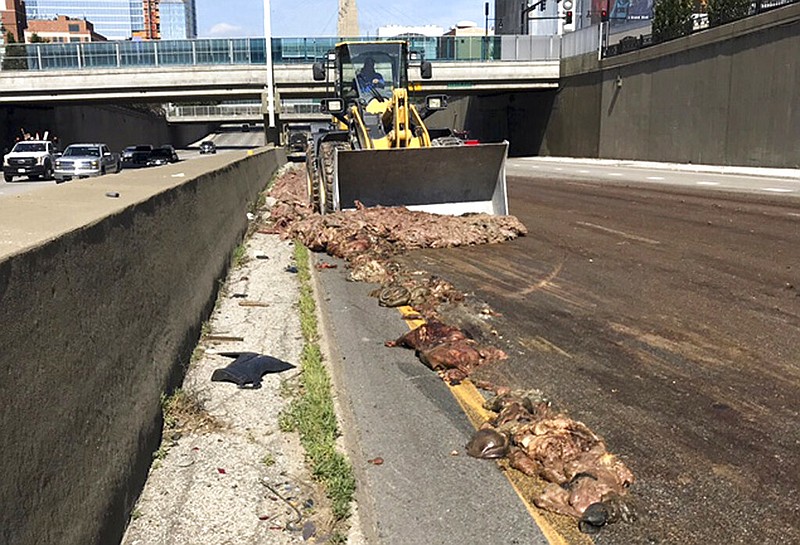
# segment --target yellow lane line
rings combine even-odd
[[[528,499],[530,493],[526,495],[525,491],[531,489],[531,478],[511,468],[506,462],[501,462],[503,472],[544,536],[551,545],[591,545],[594,541],[570,528],[565,528],[564,533],[571,534],[569,542],[555,526],[548,521]],[[474,427],[477,429],[494,415],[483,407],[484,399],[482,395],[468,378],[457,385],[448,385],[451,392]],[[414,329],[426,323],[411,306],[402,306],[397,308],[410,329]]]

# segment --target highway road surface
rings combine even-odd
[[[180,160],[190,160],[202,156],[199,152],[199,146],[202,141],[210,140],[215,142],[219,153],[236,150],[247,149],[253,149],[264,145],[263,127],[255,128],[243,132],[239,124],[234,126],[223,126],[218,132],[211,134],[184,148],[176,149]],[[16,178],[13,182],[6,182],[0,179],[0,197],[14,195],[36,190],[37,188],[44,187],[54,184],[53,180],[46,181],[30,180],[23,178]],[[143,141],[148,140],[144,136]],[[76,184],[81,180],[75,180]]]
[[[800,544],[800,294],[800,183],[788,179],[681,173],[625,167],[510,160],[509,169],[510,211],[528,227],[529,236],[504,244],[455,249],[418,251],[405,257],[411,264],[442,276],[498,311],[497,329],[512,356],[508,361],[480,368],[474,377],[514,388],[541,388],[554,404],[605,437],[610,450],[622,456],[638,478],[630,493],[639,507],[639,521],[632,525],[618,524],[603,531],[595,540],[600,544]]]

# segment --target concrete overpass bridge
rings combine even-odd
[[[266,84],[265,38],[209,39],[172,41],[10,45],[0,49],[0,104],[63,104],[73,102],[185,102],[235,100],[261,100]],[[558,86],[561,41],[558,36],[492,36],[472,37],[411,38],[411,47],[433,63],[433,80],[422,80],[411,70],[413,89],[421,93],[446,93],[452,95],[554,88]],[[273,38],[273,61],[275,89],[281,99],[314,99],[326,95],[326,83],[312,80],[311,64],[322,57],[339,40],[335,38]]]

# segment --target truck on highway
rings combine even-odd
[[[23,140],[16,143],[10,152],[3,157],[3,174],[5,182],[11,182],[16,176],[25,176],[29,179],[41,179],[48,180],[53,177],[54,165],[58,154],[56,145],[51,140]]]
[[[106,144],[98,143],[70,144],[55,162],[54,176],[57,183],[77,178],[82,178],[98,176],[113,172],[119,172],[121,168],[120,154],[111,152]]]
[[[287,148],[287,158],[291,161],[305,161],[306,157],[306,150],[312,136],[311,133],[312,128],[310,123],[287,123],[284,128],[284,141]]]

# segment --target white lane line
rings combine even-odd
[[[715,186],[720,185],[719,182],[705,181],[700,181],[695,183],[698,185],[700,185]]]
[[[767,187],[768,188],[763,188],[764,191],[783,193],[793,192],[795,190],[783,188],[779,188]]]
[[[638,241],[650,244],[660,244],[660,241],[639,236],[631,234],[621,231],[590,223],[586,222],[581,222],[577,222],[577,224],[598,230],[618,235],[624,238]]]
[[[606,175],[611,176],[623,176],[623,174],[621,173],[613,172]]]
[[[579,170],[576,172],[583,174],[588,174],[591,172],[588,170]]]
[[[788,213],[787,215],[791,217],[800,217],[800,213]]]
[[[563,171],[564,169],[560,167],[555,167],[554,170],[557,171]]]
[[[659,176],[650,176],[645,179],[652,180],[663,180],[666,178]]]

